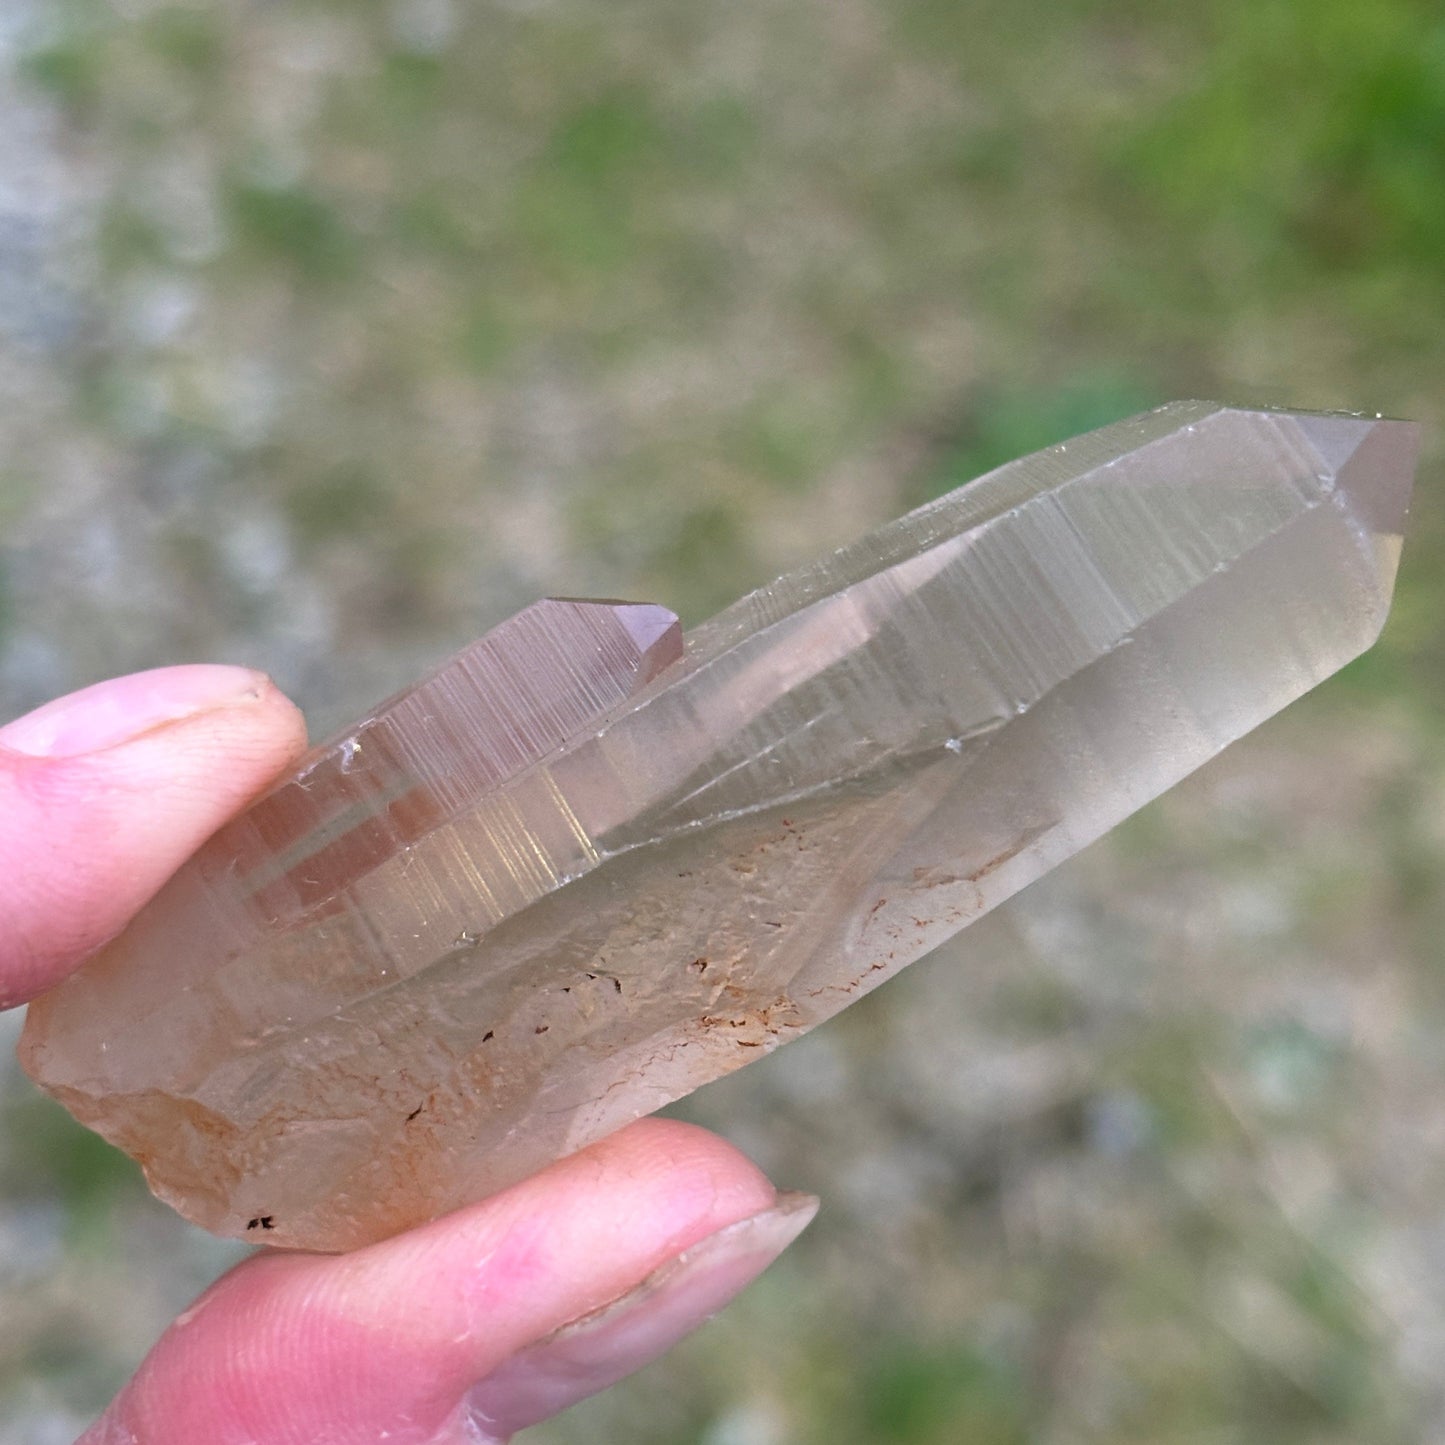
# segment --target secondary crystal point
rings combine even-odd
[[[741,601],[690,634],[684,656],[672,614],[643,604],[550,601],[526,610],[325,746],[201,850],[123,935],[30,1010],[21,1050],[26,1069],[79,1117],[140,1159],[156,1192],[209,1229],[269,1243],[339,1250],[380,1238],[507,1184],[820,1022],[1080,847],[1370,645],[1387,614],[1418,439],[1410,423],[1174,404],[1010,464]]]

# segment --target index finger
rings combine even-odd
[[[305,746],[305,720],[264,674],[238,667],[195,665],[159,669],[105,681],[63,698],[0,728],[0,996],[0,1009],[22,1003],[51,986],[118,931],[207,837],[262,790]]]

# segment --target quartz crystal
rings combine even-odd
[[[157,1194],[212,1231],[261,1242],[336,1251],[376,1240],[500,1188],[817,1025],[1126,816],[1372,643],[1391,596],[1418,438],[1410,423],[1176,403],[1007,465],[748,597],[681,639],[673,615],[654,605],[553,600],[528,608],[374,714],[311,752],[295,772],[202,848],[119,938],[31,1008],[21,1048],[25,1068],[79,1118],[138,1158]]]

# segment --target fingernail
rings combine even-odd
[[[633,1290],[605,1307],[566,1326],[514,1356],[469,1393],[463,1408],[466,1424],[479,1442],[500,1441],[615,1383],[656,1358],[711,1317],[770,1265],[813,1219],[820,1201],[813,1195],[782,1192],[770,1209],[716,1231],[657,1269]]]
[[[201,664],[156,669],[98,683],[52,702],[0,728],[0,747],[36,757],[61,758],[91,753],[122,744],[163,725],[201,713],[257,699],[268,680],[262,673],[239,667]]]

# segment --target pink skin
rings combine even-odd
[[[374,1445],[491,1445],[650,1361],[714,1312],[766,1267],[811,1219],[815,1201],[779,1194],[751,1163],[719,1138],[678,1122],[647,1119],[494,1197],[390,1241],[342,1257],[262,1253],[218,1281],[167,1332],[82,1445]],[[267,785],[305,746],[298,711],[261,674],[223,667],[178,667],[98,684],[0,730],[0,1007],[21,1003],[55,982],[116,931],[198,844]]]

